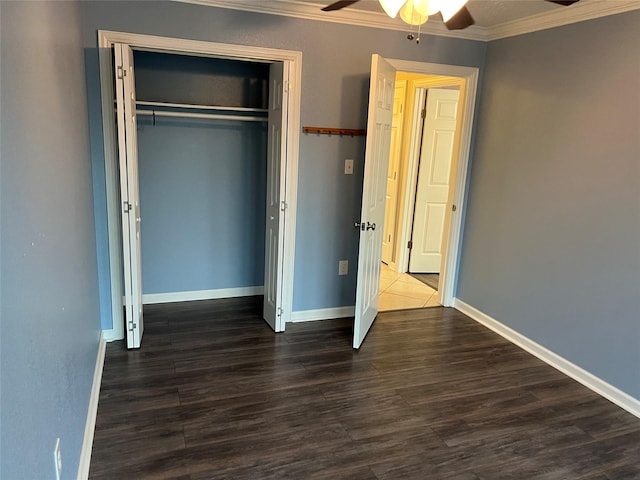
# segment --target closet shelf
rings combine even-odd
[[[247,107],[232,107],[222,106],[202,105],[178,103],[159,102],[147,101],[136,101],[136,105],[140,106],[179,109],[209,110],[219,111],[242,112],[269,113],[267,109]]]
[[[258,116],[212,114],[192,112],[160,111],[140,109],[136,109],[136,115],[159,117],[197,118],[200,119],[209,119],[231,121],[245,121],[264,122],[268,121],[268,117]]]
[[[267,109],[247,107],[234,107],[203,105],[161,102],[141,101],[136,101],[136,105],[141,108],[136,108],[136,114],[142,116],[163,117],[208,119],[216,120],[233,121],[268,122]],[[256,115],[238,115],[243,113],[253,113]],[[211,111],[220,113],[202,113]],[[185,111],[176,111],[178,110],[187,110]]]

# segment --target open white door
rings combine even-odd
[[[138,181],[137,133],[136,116],[136,104],[133,55],[132,49],[128,45],[114,44],[115,59],[117,118],[121,200],[123,209],[122,218],[125,309],[127,348],[139,348],[144,331],[143,318],[141,265],[140,208]]]
[[[440,273],[445,222],[448,209],[449,185],[453,151],[455,142],[459,94],[459,90],[429,88],[427,95],[426,110],[424,123],[422,147],[420,157],[415,206],[411,249],[409,265],[409,271],[413,273]]]
[[[286,204],[285,197],[286,161],[287,101],[283,101],[287,92],[287,81],[284,62],[277,62],[270,65],[269,82],[270,86],[269,93],[268,130],[266,230],[265,247],[265,268],[263,317],[275,332],[284,331],[284,323],[282,319],[282,283],[283,275],[282,260],[284,252],[284,229]]]
[[[386,193],[386,184],[389,158],[395,87],[395,68],[382,57],[374,54],[372,60],[369,101],[361,218],[356,224],[360,231],[353,348],[359,348],[372,325],[378,312],[378,300]]]

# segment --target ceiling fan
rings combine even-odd
[[[401,19],[410,25],[420,25],[426,22],[429,16],[440,13],[447,29],[452,30],[457,30],[467,28],[475,23],[473,18],[465,5],[468,0],[378,0],[387,14],[393,19],[400,13]],[[358,2],[360,0],[339,0],[323,8],[322,11],[333,11],[342,9]],[[550,2],[565,6],[568,6],[580,0],[544,0]]]

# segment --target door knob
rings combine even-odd
[[[363,231],[368,230],[375,230],[376,226],[376,224],[375,223],[363,222],[355,222],[354,224],[354,228],[359,229]]]

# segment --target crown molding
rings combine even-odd
[[[640,2],[636,0],[581,0],[583,1],[569,7],[563,7],[517,20],[496,25],[488,29],[485,41],[490,41],[524,34],[584,21],[638,9],[640,9]]]
[[[180,2],[245,11],[269,14],[336,23],[408,32],[412,29],[399,18],[393,19],[380,12],[352,9],[347,9],[338,11],[326,12],[321,10],[330,0],[325,3],[319,3],[297,0],[279,0],[275,1],[255,0],[173,0]],[[433,35],[483,41],[487,34],[486,27],[472,26],[466,29],[450,31],[440,22],[431,21],[421,26],[421,34]]]
[[[428,22],[420,28],[423,34],[481,41],[490,41],[524,34],[638,9],[640,9],[640,2],[636,0],[582,0],[580,3],[489,27],[472,26],[466,29],[450,31],[441,22]],[[327,4],[296,0],[279,0],[275,1],[255,0],[173,0],[180,2],[223,8],[329,22],[407,32],[409,26],[397,18],[393,19],[380,12],[352,9],[329,12],[320,11]]]

